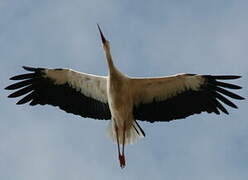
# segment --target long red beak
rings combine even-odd
[[[100,33],[101,39],[103,44],[105,44],[107,41],[104,36],[98,23],[97,25]]]

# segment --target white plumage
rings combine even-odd
[[[58,70],[50,69],[45,69],[44,72],[44,77],[53,80],[55,85],[62,85],[68,83],[68,85],[75,89],[75,90],[80,92],[86,96],[91,97],[102,102],[106,103],[108,102],[107,95],[106,87],[107,85],[107,78],[103,76],[99,76],[90,74],[82,73],[69,69]]]
[[[204,112],[220,114],[220,112],[229,113],[223,105],[224,104],[237,109],[237,106],[226,97],[228,97],[240,100],[244,98],[225,89],[240,89],[241,87],[233,84],[225,83],[219,80],[230,80],[240,78],[240,76],[230,75],[217,76],[189,74],[179,74],[171,76],[152,78],[131,78],[121,73],[114,65],[110,51],[110,45],[103,35],[99,26],[98,26],[107,60],[109,73],[107,77],[83,73],[78,72],[70,69],[52,69],[42,68],[22,67],[26,70],[31,72],[30,73],[15,76],[9,79],[20,81],[7,87],[8,91],[18,89],[7,97],[17,97],[27,95],[17,102],[17,104],[24,104],[29,102],[30,105],[42,105],[49,104],[58,107],[66,112],[90,118],[111,120],[108,127],[108,133],[112,140],[117,143],[120,166],[125,167],[124,145],[136,142],[140,138],[146,135],[136,120],[152,122],[161,121],[170,121],[176,119],[182,119],[194,114]],[[120,145],[122,145],[122,152],[120,152]]]

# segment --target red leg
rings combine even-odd
[[[118,153],[119,157],[120,155],[120,148],[119,141],[118,132],[118,128],[115,122],[115,128],[117,141]]]
[[[122,157],[121,155],[122,160],[122,164],[121,168],[124,168],[126,164],[125,159],[124,148],[125,150],[125,135],[126,127],[124,122],[123,135],[122,149]]]
[[[125,143],[125,133],[126,127],[125,129],[125,125],[124,123],[123,135],[122,150],[122,155],[120,152],[120,145],[119,140],[118,127],[116,122],[114,119],[115,127],[116,136],[117,140],[116,138],[117,141],[118,153],[120,165],[121,168],[124,168],[126,164],[125,161],[124,149]]]
[[[120,152],[120,145],[119,141],[118,128],[114,119],[115,124],[115,128],[116,136],[117,140],[116,138],[117,142],[118,154],[120,165],[121,168],[123,168],[123,158]]]

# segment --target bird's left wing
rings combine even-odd
[[[106,89],[106,77],[101,76],[97,76],[78,72],[68,69],[52,69],[42,68],[22,67],[26,70],[31,72],[30,73],[18,75],[9,79],[14,80],[18,80],[20,81],[7,87],[4,89],[11,90],[18,90],[8,96],[11,98],[27,95],[17,102],[17,104],[22,104],[30,102],[29,104],[34,105],[41,104],[39,105],[51,104],[49,105],[57,106],[64,111],[85,117],[89,117],[97,119],[110,119],[111,116],[108,104]]]
[[[244,98],[225,89],[225,88],[232,89],[240,89],[241,87],[233,84],[225,83],[219,80],[228,80],[240,78],[240,76],[234,76],[230,75],[224,76],[198,75],[192,74],[177,74],[179,75],[157,78],[136,78],[132,79],[132,83],[134,98],[134,117],[139,120],[152,122],[159,121],[167,121],[184,118],[191,115],[204,112],[220,114],[220,111],[229,114],[225,107],[220,103],[222,103],[234,108],[238,108],[235,104],[226,98],[225,96],[240,100]]]

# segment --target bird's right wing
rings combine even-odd
[[[227,75],[223,76],[200,75],[190,74],[178,74],[178,75],[156,78],[132,78],[132,88],[134,91],[134,117],[139,120],[152,122],[159,121],[168,121],[176,119],[181,119],[194,114],[204,112],[220,114],[221,111],[227,114],[229,113],[221,103],[225,104],[236,109],[238,107],[226,97],[241,100],[244,98],[225,89],[240,89],[241,87],[236,85],[223,82],[220,80],[230,80],[240,78],[240,76]]]
[[[31,71],[31,73],[18,75],[9,79],[14,80],[22,80],[5,88],[5,89],[10,90],[17,90],[17,91],[9,95],[10,98],[17,97],[24,95],[27,95],[16,103],[18,104],[22,104],[30,102],[30,105],[35,105],[39,104],[42,105],[49,104],[55,106],[57,106],[61,109],[69,113],[72,113],[84,117],[88,117],[98,119],[111,119],[111,115],[108,104],[106,88],[107,86],[107,82],[106,77],[101,76],[97,76],[78,72],[68,69],[53,69],[41,68],[23,67],[26,71]]]

